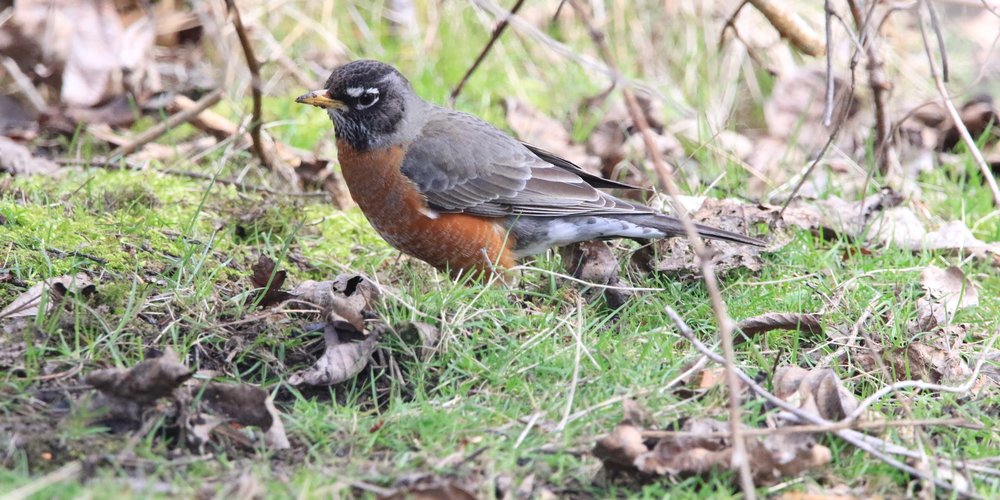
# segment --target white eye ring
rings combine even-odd
[[[364,93],[359,96],[359,101],[355,109],[362,110],[368,108],[377,103],[380,97],[380,91],[376,88],[367,88]]]

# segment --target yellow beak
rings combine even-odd
[[[319,89],[300,96],[295,99],[296,103],[311,105],[327,109],[343,110],[347,109],[347,105],[343,102],[332,98],[328,90],[326,89]]]

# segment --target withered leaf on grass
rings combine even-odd
[[[161,356],[143,361],[128,369],[115,368],[96,370],[86,376],[84,381],[106,395],[131,401],[141,404],[147,404],[170,394],[195,373],[180,362],[178,355],[173,349],[168,348]]]
[[[312,367],[293,374],[288,381],[292,384],[325,385],[337,384],[352,378],[366,366],[385,326],[379,321],[374,328],[369,328],[365,320],[377,318],[372,308],[380,293],[374,284],[360,275],[342,274],[332,281],[317,282],[307,281],[295,288],[291,293],[296,296],[295,300],[320,309],[325,317],[324,331],[325,351]]]
[[[17,297],[0,312],[0,320],[18,318],[28,318],[37,316],[44,296],[47,300],[45,310],[49,311],[63,297],[69,292],[92,290],[94,285],[88,276],[82,272],[75,275],[65,275],[47,279],[37,283]]]
[[[426,361],[430,359],[436,351],[440,338],[440,332],[438,328],[432,325],[425,323],[416,321],[405,323],[397,327],[397,331],[400,337],[406,344],[415,349],[415,357],[421,361]]]
[[[251,282],[255,288],[261,289],[260,295],[256,294],[248,296],[246,303],[251,304],[258,300],[261,307],[268,307],[286,300],[292,297],[293,295],[281,289],[287,277],[287,272],[284,270],[275,271],[275,262],[265,255],[261,254],[258,259],[258,262],[252,266],[253,275],[250,278]]]
[[[435,476],[422,476],[413,481],[406,481],[407,484],[394,488],[391,493],[380,498],[385,500],[472,500],[478,497],[454,480]]]
[[[921,380],[937,384],[958,385],[966,382],[973,372],[958,350],[942,342],[934,342],[933,345],[923,342],[914,342],[904,347],[887,349],[881,353],[868,353],[855,356],[855,361],[864,371],[877,371],[884,365],[890,369],[896,380]],[[881,362],[875,356],[881,356]],[[973,388],[973,393],[978,389]]]
[[[810,370],[795,366],[783,366],[776,369],[773,379],[774,394],[779,397],[803,410],[814,414],[828,420],[840,420],[855,410],[858,406],[858,400],[844,386],[833,370],[821,368]]]
[[[977,306],[979,302],[978,295],[978,290],[975,284],[968,280],[960,268],[953,266],[944,269],[931,265],[924,269],[921,275],[921,284],[926,292],[925,296],[917,300],[917,327],[924,332],[940,325],[944,326],[948,325],[959,309]]]
[[[6,172],[15,175],[37,175],[54,176],[61,175],[62,171],[57,164],[45,158],[34,156],[28,148],[21,144],[5,137],[0,136],[0,173]]]
[[[272,449],[286,449],[290,447],[280,414],[266,391],[258,387],[242,384],[235,385],[211,382],[206,384],[201,391],[202,401],[210,412],[224,417],[241,425],[260,427],[264,432],[264,442]]]
[[[648,433],[654,438],[646,439],[642,429],[632,424],[620,424],[609,434],[596,443],[593,452],[608,468],[656,476],[684,476],[705,474],[715,470],[729,470],[732,466],[732,451],[730,439],[717,436],[730,430],[725,422],[696,418],[687,420],[679,433]],[[794,435],[774,434],[761,439],[748,439],[747,446],[749,463],[756,480],[765,483],[772,483],[784,477],[794,477],[807,470],[825,465],[831,460],[830,450],[816,443],[812,435]]]
[[[769,224],[776,218],[770,210],[732,200],[705,199],[693,211],[689,209],[692,219],[696,222],[740,234],[754,235],[751,229],[760,224]],[[690,243],[685,236],[655,241],[653,244],[660,258],[646,267],[665,273],[686,275],[700,273],[700,266],[690,247]],[[754,246],[718,241],[707,241],[706,246],[711,253],[713,262],[717,271],[722,272],[742,268],[757,271],[761,270],[763,264],[760,255],[762,251],[774,251],[780,244],[764,249]]]

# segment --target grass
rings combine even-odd
[[[53,373],[136,364],[150,347],[176,349],[189,366],[272,389],[281,404],[294,453],[223,453],[205,460],[173,460],[164,439],[147,438],[136,444],[134,464],[97,462],[86,482],[65,481],[51,485],[39,495],[60,499],[118,491],[124,496],[222,494],[246,474],[271,496],[351,496],[350,480],[388,487],[407,475],[426,473],[455,478],[480,496],[492,496],[499,481],[519,483],[529,476],[562,495],[659,497],[738,496],[731,473],[638,485],[595,482],[599,463],[587,450],[622,418],[620,404],[605,403],[629,394],[650,410],[661,427],[690,416],[726,417],[726,393],[716,387],[693,399],[662,387],[683,372],[697,354],[672,328],[663,306],[676,308],[706,342],[715,339],[714,318],[702,283],[656,275],[636,277],[636,286],[661,288],[613,311],[599,300],[578,307],[578,290],[543,271],[561,269],[558,255],[541,256],[515,289],[458,284],[418,262],[403,258],[379,238],[356,209],[341,212],[315,199],[240,192],[231,187],[146,171],[112,171],[70,168],[62,179],[16,178],[0,195],[0,265],[14,280],[0,280],[0,305],[42,279],[85,271],[98,278],[97,294],[35,319],[21,330],[26,350],[0,378],[0,437],[25,443],[4,455],[0,492],[23,486],[73,460],[117,455],[128,438],[90,427],[87,413],[42,378]],[[734,271],[723,277],[724,297],[734,319],[775,311],[814,312],[844,283],[861,275],[824,320],[829,328],[851,326],[874,299],[876,315],[865,331],[884,346],[906,347],[913,339],[906,323],[915,318],[921,267],[958,265],[981,286],[979,306],[961,311],[955,321],[970,324],[967,341],[975,345],[996,331],[1000,279],[988,262],[881,247],[865,254],[847,241],[826,241],[801,231],[779,252],[767,255],[762,272]],[[293,370],[307,366],[320,339],[293,321],[269,318],[246,323],[250,266],[260,254],[271,256],[293,281],[330,279],[344,270],[362,271],[391,289],[378,311],[391,324],[423,320],[442,329],[441,352],[424,362],[406,357],[411,347],[392,334],[383,341],[402,362],[402,380],[375,364],[350,383],[302,392],[283,384]],[[361,1],[342,5],[356,16],[315,17],[355,54],[396,63],[423,97],[441,104],[489,37],[477,14],[465,4],[420,4],[421,21],[439,17],[432,40],[422,45],[395,39],[379,19],[383,12]],[[505,128],[501,100],[512,95],[556,117],[587,117],[577,106],[608,83],[509,32],[467,85],[456,106]],[[627,73],[681,94],[692,109],[707,110],[731,83],[704,22],[670,24],[668,39],[685,46],[647,69],[631,50],[630,29],[650,31],[662,17],[639,15],[635,5],[608,21],[609,38]],[[936,428],[925,433],[925,446],[967,460],[995,455],[996,385],[979,398],[920,392],[904,399],[913,418],[960,416],[983,425],[983,429]],[[970,162],[958,177],[943,167],[920,178],[929,212],[942,220],[964,219],[982,241],[1000,240],[1000,229],[988,193]],[[902,495],[915,489],[910,477],[832,438],[822,439],[834,451],[832,464],[786,489],[844,484],[867,495]],[[831,350],[825,337],[777,330],[738,347],[740,366],[766,381],[777,365],[807,366]],[[270,132],[289,145],[309,149],[330,137],[326,115],[290,103],[303,90],[285,82],[264,103]],[[686,116],[667,105],[666,118],[699,122],[695,139],[684,145],[700,165],[685,190],[700,194],[712,178],[724,177],[707,195],[738,196],[747,172],[714,149],[702,147],[715,133],[707,118]],[[252,159],[244,152],[220,151],[195,164],[180,162],[179,167],[227,177],[243,172]],[[862,398],[891,380],[834,363],[849,389]],[[243,15],[276,34],[292,31],[287,11],[260,18],[263,2]],[[100,154],[102,146],[81,132],[59,149],[84,158]],[[576,24],[564,21],[555,29],[575,49],[590,53],[590,39]],[[308,28],[289,50],[295,61],[323,42]],[[903,418],[902,398],[887,398],[876,409],[890,418]],[[756,400],[743,405],[745,422],[761,424],[764,409]],[[57,417],[41,423],[34,399],[51,399]],[[997,496],[1000,484],[977,480],[973,487],[984,497]],[[273,184],[270,175],[250,168],[247,182]],[[18,339],[4,332],[0,361]],[[890,430],[891,440],[915,446],[911,436]],[[628,28],[617,18],[640,19],[639,28]],[[182,141],[191,131],[178,130],[168,141]],[[746,116],[759,117],[759,103],[752,102]]]

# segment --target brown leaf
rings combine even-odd
[[[359,341],[339,333],[332,326],[328,326],[324,335],[326,346],[325,352],[310,368],[294,373],[289,379],[289,383],[293,385],[331,385],[343,382],[352,378],[360,372],[368,363],[382,333],[382,328],[377,328]]]
[[[826,143],[834,127],[823,126],[822,117],[825,105],[826,76],[824,71],[804,68],[783,74],[778,77],[770,97],[764,104],[764,116],[771,136],[779,139],[788,140],[810,150],[818,149]],[[835,92],[833,116],[835,120],[842,115],[844,107],[853,101],[848,94],[849,86],[842,78],[834,77]],[[856,110],[853,106],[848,116],[853,116]],[[847,137],[851,134],[843,133],[842,137]]]
[[[716,434],[729,432],[729,425],[724,422],[709,419],[693,418],[685,422],[680,433],[671,433],[658,438],[651,449],[647,445],[639,428],[628,424],[620,424],[607,436],[598,441],[593,450],[594,455],[603,461],[606,467],[655,475],[685,476],[706,474],[714,470],[728,470],[732,468],[732,449],[729,439],[716,437]],[[815,443],[815,438],[807,434],[774,434],[761,439],[747,439],[747,455],[752,472],[757,482],[774,483],[784,477],[794,477],[807,470],[825,465],[831,460],[830,450]]]
[[[75,275],[66,275],[47,279],[36,284],[16,298],[0,312],[0,320],[20,318],[28,318],[37,316],[43,296],[47,298],[46,311],[50,311],[59,300],[69,292],[81,291],[94,287],[90,279],[85,273],[79,273]]]
[[[142,361],[130,369],[120,369],[116,368],[96,370],[86,376],[84,381],[106,395],[134,402],[143,405],[169,395],[178,387],[196,373],[180,362],[178,355],[173,349],[167,348],[162,356]]]
[[[813,334],[822,334],[822,315],[813,313],[783,313],[773,312],[742,320],[736,327],[744,334],[750,336],[777,329],[786,330],[796,330]]]
[[[832,370],[824,368],[809,370],[794,366],[782,366],[777,369],[772,382],[775,395],[804,410],[815,414],[827,420],[840,420],[857,408],[858,402],[854,396],[845,388],[840,380]]]
[[[467,489],[453,480],[432,476],[428,476],[403,487],[396,488],[390,495],[380,496],[380,500],[473,500],[478,497]]]
[[[14,58],[23,70],[45,75],[44,80],[60,91],[60,103],[73,107],[87,108],[101,103],[110,97],[122,94],[126,86],[140,91],[144,86],[152,58],[148,56],[155,36],[153,23],[143,16],[125,27],[111,0],[81,1],[63,0],[26,0],[17,2],[12,16],[0,37],[0,52]]]
[[[34,156],[27,147],[5,137],[0,137],[0,172],[5,172],[15,175],[37,175],[54,176],[61,175],[62,171],[57,164],[48,159]]]
[[[924,269],[921,275],[921,284],[926,292],[925,296],[917,301],[917,324],[920,331],[927,331],[939,325],[945,326],[949,324],[957,311],[964,308],[978,306],[978,287],[966,278],[960,268],[953,266],[943,269],[931,265]]]
[[[286,270],[275,271],[275,263],[268,256],[261,254],[258,259],[258,262],[252,266],[253,275],[249,278],[254,288],[263,289],[259,292],[248,296],[246,300],[246,304],[252,304],[259,300],[260,307],[267,307],[287,300],[294,295],[280,289],[288,276]]]
[[[641,455],[649,451],[643,440],[640,428],[629,424],[618,424],[610,434],[598,440],[592,452],[594,456],[603,461],[604,463],[627,468],[635,466],[635,460]]]
[[[273,449],[286,449],[290,447],[280,415],[267,392],[260,388],[244,384],[225,384],[214,382],[208,382],[202,390],[202,400],[212,412],[216,413],[245,426],[255,426],[263,429],[265,443]]]
[[[752,229],[758,224],[769,223],[775,219],[775,215],[771,210],[753,205],[747,205],[735,200],[724,200],[704,199],[699,203],[694,199],[695,210],[688,209],[692,219],[696,222],[740,234],[753,234]],[[685,276],[700,274],[700,266],[690,247],[690,243],[685,236],[654,241],[655,254],[661,256],[647,266],[659,272]],[[723,273],[730,270],[743,268],[758,272],[763,264],[760,254],[765,250],[754,246],[718,241],[706,241],[706,246],[709,250],[717,272]],[[775,251],[781,244],[769,248],[765,251]],[[658,204],[663,208],[665,201]]]

